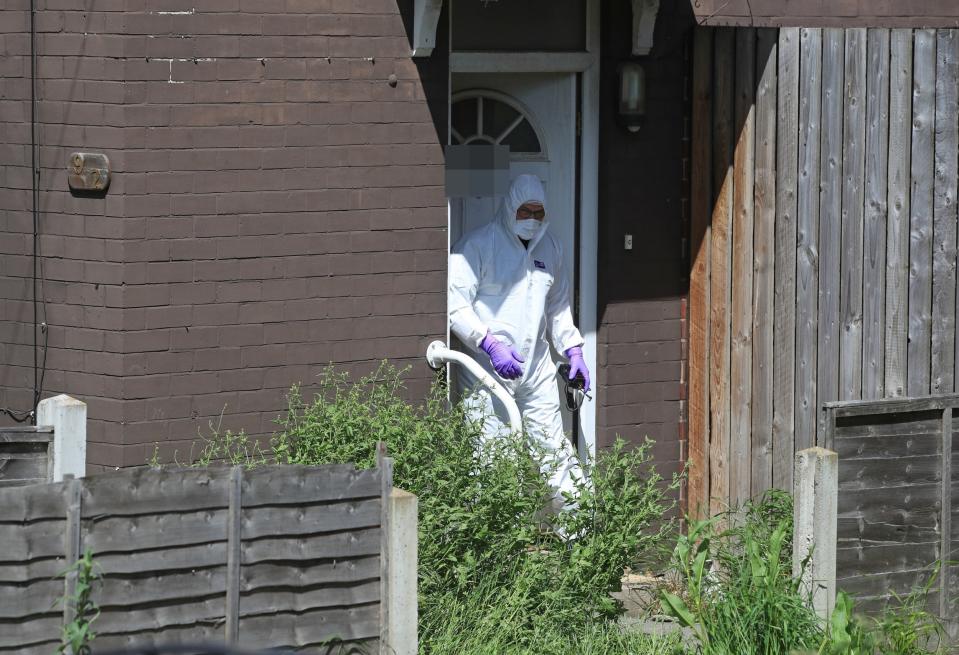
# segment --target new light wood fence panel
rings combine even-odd
[[[724,509],[773,487],[791,489],[793,454],[823,440],[823,403],[845,400],[878,399],[954,392],[957,368],[957,191],[959,180],[959,30],[700,28],[696,36],[693,72],[693,267],[691,272],[690,333],[690,508]]]
[[[0,489],[0,652],[49,653],[56,647],[65,613],[54,601],[65,593],[64,581],[53,577],[89,547],[104,578],[94,597],[102,612],[96,623],[97,647],[108,648],[187,641],[236,642],[248,648],[314,646],[332,637],[363,644],[374,653],[381,637],[385,501],[392,483],[388,466],[361,472],[348,465],[316,467],[265,467],[250,471],[241,469],[137,470],[45,485]]]

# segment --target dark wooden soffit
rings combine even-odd
[[[955,0],[690,0],[698,24],[712,26],[744,26],[779,27],[783,26],[820,27],[959,27],[959,3]]]

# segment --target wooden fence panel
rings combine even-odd
[[[129,471],[54,484],[0,489],[0,652],[53,651],[63,622],[71,618],[70,608],[51,607],[53,601],[70,590],[74,581],[52,578],[90,547],[103,580],[94,593],[101,612],[96,624],[98,648],[110,648],[183,641],[241,642],[247,647],[309,647],[331,637],[357,642],[374,651],[388,634],[382,629],[387,567],[384,521],[389,517],[387,498],[392,486],[391,461],[383,456],[377,469],[357,472],[352,466],[233,468]]]
[[[733,506],[772,487],[791,488],[793,453],[829,439],[823,419],[822,404],[840,400],[880,399],[954,392],[959,361],[959,285],[957,279],[959,148],[959,30],[785,28],[773,30],[699,28],[694,51],[694,111],[696,115],[693,155],[696,259],[691,286],[691,318],[690,415],[691,499],[709,496],[713,512]]]
[[[822,434],[818,427],[819,407],[825,402],[839,399],[840,343],[840,304],[843,165],[843,100],[845,31],[838,28],[823,29],[822,96],[822,127],[819,133],[821,140],[819,211],[818,331],[817,374],[817,390],[813,411],[817,425],[816,435]]]
[[[801,33],[800,66],[798,205],[797,217],[796,316],[795,422],[794,445],[796,452],[814,446],[817,423],[816,405],[818,321],[820,142],[822,87],[822,31],[814,29],[802,29]]]
[[[868,399],[884,397],[885,307],[888,154],[889,150],[889,78],[890,34],[888,29],[867,30],[866,114],[864,230],[863,239],[863,295],[862,358],[863,362],[862,385],[862,397]]]
[[[884,388],[886,397],[906,396],[907,329],[908,325],[908,265],[910,198],[910,162],[911,146],[913,50],[912,30],[898,29],[892,31],[890,49],[889,152],[887,193],[888,197],[886,283]]]
[[[710,514],[728,509],[730,494],[729,468],[730,446],[730,279],[732,211],[733,207],[733,143],[735,127],[733,120],[734,72],[735,62],[734,52],[735,30],[721,29],[715,33],[714,76],[713,168],[714,188],[717,192],[712,218],[710,269],[710,405],[710,458],[711,471],[710,494]]]
[[[773,486],[792,490],[794,456],[796,336],[797,200],[800,58],[800,33],[798,28],[784,28],[779,31],[778,60],[777,137],[775,241],[775,290],[773,335],[774,340],[773,409]]]
[[[959,33],[955,30],[940,30],[937,35],[937,56],[935,123],[935,162],[934,219],[931,369],[931,393],[953,393],[955,379],[957,218],[957,199],[959,176],[957,161],[959,154],[959,130],[956,125],[959,114]]]
[[[866,99],[867,31],[863,29],[851,29],[846,32],[845,52],[843,150],[841,233],[841,275],[839,279],[840,314],[839,359],[839,399],[858,399],[862,397],[862,329],[863,307],[863,249],[864,211]]]
[[[778,37],[776,29],[763,29],[758,31],[756,63],[757,72],[755,165],[756,169],[754,193],[755,213],[754,220],[753,319],[751,461],[750,496],[772,487],[773,469],[773,407],[774,343],[773,324],[769,319],[775,312],[775,240],[776,186],[777,75],[776,52]]]
[[[711,231],[710,218],[712,199],[711,191],[712,85],[713,32],[709,30],[696,30],[693,59],[692,158],[693,163],[691,185],[691,253],[692,269],[690,277],[690,320],[689,458],[694,464],[690,467],[688,481],[688,510],[699,518],[709,511],[709,476],[710,410],[709,406],[710,334],[710,265]]]
[[[913,103],[909,248],[909,283],[907,367],[907,394],[911,396],[927,395],[930,391],[932,294],[932,249],[934,162],[934,139],[936,88],[936,39],[934,30],[917,30],[914,37]]]
[[[755,116],[755,67],[756,35],[754,30],[742,29],[736,31],[735,122],[737,132],[734,159],[733,182],[732,263],[731,274],[730,411],[729,484],[731,505],[738,506],[750,497],[751,467],[752,342],[754,242]]]
[[[885,399],[827,404],[824,419],[833,438],[832,445],[839,455],[839,496],[837,566],[837,586],[857,595],[857,606],[868,612],[880,610],[884,604],[931,582],[939,562],[950,561],[959,536],[954,526],[959,489],[953,481],[952,470],[958,448],[954,434],[959,427],[954,409],[959,406],[959,395],[951,394],[911,399]],[[926,608],[940,615],[952,629],[959,617],[955,603],[957,568],[947,564],[931,584]]]

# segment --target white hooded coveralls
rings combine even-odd
[[[568,281],[564,268],[562,246],[547,230],[546,220],[526,248],[514,231],[517,209],[526,202],[545,204],[545,195],[538,177],[529,174],[519,176],[513,183],[496,219],[464,235],[454,247],[450,255],[448,302],[451,330],[465,345],[478,353],[474,358],[512,393],[524,418],[528,433],[552,458],[543,467],[551,470],[550,483],[560,501],[562,491],[575,493],[572,477],[583,478],[579,464],[564,433],[554,366],[546,335],[560,354],[574,346],[583,346],[584,340],[573,323]],[[466,369],[459,369],[457,389],[475,420],[484,420],[484,437],[489,438],[506,429],[508,418],[504,408]],[[515,380],[504,380],[496,375],[487,355],[479,347],[488,330],[507,345],[512,345],[524,359],[522,376]]]

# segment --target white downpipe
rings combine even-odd
[[[468,370],[500,400],[506,408],[509,418],[511,430],[515,433],[522,433],[522,418],[515,400],[509,392],[474,360],[466,354],[447,348],[443,342],[438,340],[432,342],[427,349],[426,356],[428,364],[434,369],[438,369],[447,363],[453,363],[460,364]]]

